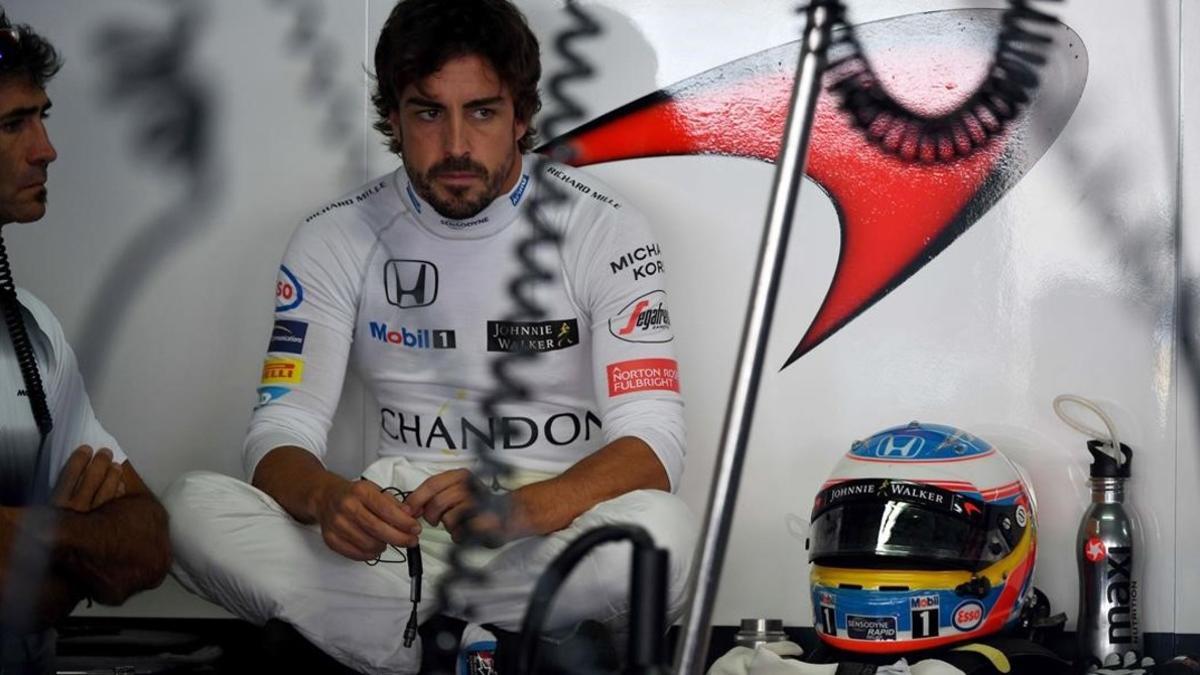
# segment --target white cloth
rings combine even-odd
[[[348,666],[369,673],[416,673],[420,663],[420,645],[404,649],[401,638],[411,607],[406,564],[368,565],[345,558],[327,548],[317,527],[297,524],[270,496],[241,481],[214,473],[189,473],[177,480],[162,498],[171,515],[171,534],[175,552],[175,576],[187,588],[212,600],[246,620],[260,624],[273,617],[287,621],[314,644]],[[478,623],[493,623],[507,630],[519,629],[532,588],[544,567],[581,533],[603,524],[634,523],[646,528],[659,546],[670,550],[668,603],[673,620],[682,613],[696,532],[695,518],[680,498],[660,491],[640,490],[603,503],[577,518],[568,528],[548,536],[522,539],[496,550],[478,551],[468,561],[487,570],[486,583],[453,592],[450,614],[461,615],[462,598],[469,598],[474,612],[468,619]],[[612,543],[596,548],[577,568],[556,597],[547,629],[563,628],[587,618],[601,620],[620,633],[626,624],[630,556],[628,543]],[[422,622],[430,617],[439,580],[446,572],[450,539],[446,530],[425,525],[421,537],[424,578],[419,617]],[[439,464],[415,465],[402,458],[384,458],[371,465],[363,476],[379,485],[411,490],[428,476],[446,468]]]
[[[460,463],[485,443],[513,467],[558,474],[615,438],[632,435],[647,443],[664,465],[673,490],[678,486],[684,463],[684,427],[660,249],[642,216],[597,180],[569,167],[550,163],[544,177],[568,193],[565,203],[537,211],[562,242],[537,248],[534,257],[550,277],[525,289],[545,312],[545,321],[518,324],[502,321],[515,311],[508,283],[524,273],[516,249],[536,231],[527,204],[536,202],[535,157],[526,155],[517,185],[469,221],[448,221],[415,194],[403,169],[376,179],[319,210],[299,225],[283,258],[276,289],[276,322],[264,371],[259,406],[253,416],[244,449],[245,476],[251,477],[259,460],[277,446],[298,446],[322,457],[347,365],[356,369],[379,407],[371,415],[379,427],[378,457],[403,456],[415,461]],[[529,387],[528,400],[501,406],[491,419],[484,417],[479,404],[497,387],[491,368],[495,357],[524,344],[537,356],[512,369],[513,377]]]
[[[115,462],[123,462],[127,457],[116,441],[97,421],[84,386],[73,351],[67,343],[59,322],[41,301],[22,289],[18,289],[18,297],[41,377],[54,427],[47,440],[46,452],[50,454],[47,490],[53,489],[59,472],[72,452],[81,445],[89,445],[96,449],[106,447],[112,450]],[[0,473],[4,484],[27,486],[32,479],[39,438],[23,379],[7,329],[0,327],[0,383],[4,383],[0,390]],[[11,503],[6,495],[0,493],[0,501]]]
[[[813,664],[786,657],[800,656],[804,653],[801,647],[789,641],[758,645],[755,649],[737,646],[718,659],[708,671],[708,675],[835,675],[839,664]],[[905,659],[900,659],[894,664],[877,667],[876,675],[966,675],[961,670],[942,661],[928,658],[910,666]]]

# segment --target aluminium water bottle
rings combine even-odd
[[[1124,503],[1126,482],[1130,477],[1132,450],[1122,443],[1120,448],[1125,460],[1120,463],[1101,449],[1107,442],[1092,440],[1087,443],[1093,459],[1090,471],[1091,503],[1085,513],[1079,529],[1076,551],[1080,586],[1077,631],[1080,664],[1086,668],[1090,661],[1100,665],[1109,654],[1124,654],[1130,651],[1142,652],[1142,640],[1139,622],[1139,563],[1135,543],[1135,517]]]

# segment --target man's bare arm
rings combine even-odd
[[[535,534],[546,534],[563,529],[578,517],[598,504],[635,490],[644,489],[670,490],[669,478],[664,466],[652,449],[643,441],[634,437],[621,437],[581,460],[557,477],[525,486],[513,492],[514,519]]]
[[[104,604],[120,604],[135,592],[156,587],[161,583],[169,569],[171,562],[167,513],[128,461],[121,466],[124,496],[113,499],[91,511],[83,513],[59,509],[57,526],[53,535],[52,556],[56,567],[84,590],[86,596]]]
[[[317,523],[321,504],[328,493],[336,490],[347,480],[327,470],[317,457],[305,449],[292,446],[274,448],[261,459],[253,472],[252,485],[265,492],[274,499],[295,519],[306,524]]]
[[[416,545],[420,526],[410,514],[409,508],[382,492],[380,486],[366,480],[350,481],[326,469],[312,453],[296,446],[282,446],[272,450],[263,457],[255,468],[252,484],[272,497],[290,514],[300,522],[320,524],[324,542],[335,552],[355,560],[372,560],[382,553],[387,543],[401,548]]]
[[[20,529],[32,525],[24,517],[32,510],[23,508],[1,507],[0,512],[0,603],[6,611],[0,612],[0,629],[16,632],[37,631],[52,627],[58,620],[69,614],[84,596],[83,591],[70,581],[65,574],[51,566],[49,552],[39,540]],[[46,517],[51,515],[47,510],[39,514]]]
[[[119,604],[136,592],[159,585],[171,564],[165,512],[130,464],[116,465],[120,483],[119,493],[105,477],[110,475],[107,462],[94,464],[102,471],[86,471],[87,476],[100,475],[99,483],[90,487],[110,497],[84,513],[63,507],[0,508],[0,592],[6,605],[15,593],[30,593],[21,604],[28,608],[28,616],[9,617],[31,630],[47,627],[69,613],[82,598],[89,597],[106,604]],[[88,447],[83,464],[90,467],[91,451]]]
[[[668,474],[659,458],[645,442],[635,437],[622,437],[601,448],[554,478],[530,484],[513,491],[508,523],[501,538],[511,539],[523,536],[546,534],[565,528],[576,518],[598,504],[635,490],[654,489],[666,491],[670,489]],[[474,512],[470,489],[466,482],[473,479],[470,472],[461,469],[431,476],[405,500],[418,516],[433,524],[441,522],[458,541],[462,535],[462,519]],[[470,523],[470,528],[479,531],[492,531],[499,524],[481,516]]]

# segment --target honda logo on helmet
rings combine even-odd
[[[899,436],[889,435],[878,443],[875,450],[875,456],[880,457],[910,458],[917,456],[923,448],[924,439],[913,436]]]
[[[384,272],[387,298],[389,303],[402,308],[413,308],[431,305],[437,299],[438,285],[438,271],[433,263],[421,260],[388,260]]]

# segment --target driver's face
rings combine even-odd
[[[390,115],[394,136],[400,139],[405,169],[419,195],[445,217],[456,219],[470,218],[481,211],[497,197],[512,189],[520,173],[518,143],[528,125],[516,119],[511,94],[488,61],[477,55],[469,54],[448,60],[439,70],[420,81],[410,84],[401,92],[399,108]]]

